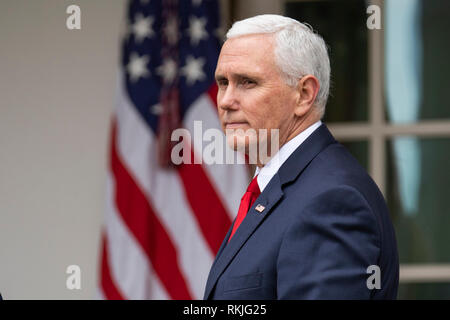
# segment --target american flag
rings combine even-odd
[[[122,55],[111,136],[110,156],[107,180],[107,208],[102,238],[98,297],[105,299],[201,299],[210,267],[225,235],[238,210],[240,199],[248,182],[246,165],[204,164],[185,164],[169,166],[170,132],[179,126],[190,130],[194,142],[190,153],[197,159],[202,157],[202,137],[193,133],[194,121],[202,120],[202,129],[220,128],[215,102],[217,88],[214,81],[214,72],[220,48],[219,30],[220,20],[218,2],[208,0],[134,0],[129,3],[127,14],[127,31],[123,40]]]

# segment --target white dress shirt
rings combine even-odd
[[[272,178],[278,171],[281,166],[298,147],[323,123],[320,120],[315,123],[303,131],[283,145],[277,153],[271,159],[265,166],[261,168],[257,167],[254,176],[258,175],[257,180],[261,193]]]

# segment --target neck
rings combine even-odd
[[[291,126],[287,132],[284,137],[280,137],[279,143],[279,147],[277,151],[282,148],[285,144],[302,132],[315,123],[320,120],[320,116],[318,116],[316,110],[311,110],[303,117],[296,120]],[[267,159],[262,159],[258,156],[256,165],[261,169],[275,154],[270,154]],[[267,146],[268,154],[271,150],[270,146]]]

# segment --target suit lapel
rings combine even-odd
[[[255,201],[244,219],[229,243],[227,243],[230,233],[231,227],[225,238],[211,269],[206,286],[204,298],[208,298],[218,278],[223,272],[247,240],[262,222],[266,216],[270,214],[274,205],[276,205],[283,195],[279,181],[279,179],[272,179],[267,187]],[[266,208],[261,212],[255,209],[258,205],[262,205]]]
[[[272,212],[273,207],[279,202],[283,195],[282,186],[296,179],[312,160],[319,153],[330,144],[336,142],[324,124],[322,124],[318,129],[311,134],[293,153],[280,168],[278,172],[274,176],[261,194],[256,200],[252,206],[230,242],[227,244],[231,231],[231,227],[221,246],[211,269],[206,286],[205,291],[204,299],[208,299],[218,279],[247,240],[268,215]],[[261,213],[255,209],[259,204],[265,207]]]
[[[235,221],[234,220],[230,227],[220,247],[212,265],[211,268],[213,268],[217,262],[217,261],[221,255],[226,245],[227,245],[228,239],[229,238]]]

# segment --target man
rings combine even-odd
[[[321,123],[328,95],[330,72],[328,53],[323,39],[309,28],[295,20],[277,15],[261,15],[235,23],[229,31],[219,57],[215,75],[218,86],[217,104],[222,126],[234,148],[249,152],[251,144],[268,145],[268,138],[243,139],[235,129],[278,131],[280,149],[268,162],[258,157],[255,176],[242,200],[237,217],[224,240],[211,269],[205,289],[204,299],[396,299],[398,284],[398,256],[394,231],[384,199],[374,182],[345,148],[335,141],[325,125]]]

